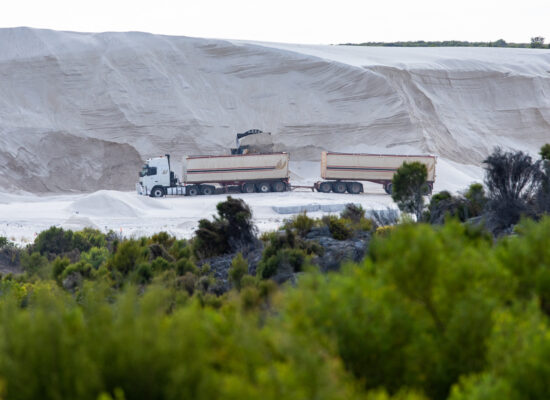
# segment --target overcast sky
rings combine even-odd
[[[532,36],[543,36],[550,42],[550,0],[381,0],[329,0],[166,0],[0,0],[0,27],[27,26],[31,27],[90,32],[115,31],[142,31],[162,34],[299,43],[330,44],[372,41],[450,40],[489,41],[502,38],[509,42],[529,42]]]

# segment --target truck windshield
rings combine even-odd
[[[146,163],[142,168],[142,169],[139,174],[140,177],[143,177],[147,175],[148,170],[148,166]]]

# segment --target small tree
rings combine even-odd
[[[534,215],[534,197],[538,190],[540,185],[542,174],[539,161],[534,162],[529,155],[520,151],[516,152],[503,152],[500,148],[496,148],[494,152],[485,160],[486,170],[485,182],[488,190],[488,208],[493,220],[493,230],[498,230],[506,228],[518,222],[522,215]]]
[[[533,48],[543,48],[544,46],[544,42],[545,38],[540,36],[536,36],[538,37],[532,37],[530,47]]]
[[[541,157],[544,161],[550,161],[550,143],[547,143],[541,147],[540,153],[539,153]]]
[[[424,207],[424,200],[423,195],[426,191],[427,181],[427,168],[423,163],[417,162],[413,162],[409,163],[405,162],[397,171],[393,177],[392,186],[392,198],[397,204],[401,211],[415,214],[417,221],[421,220],[422,214]]]

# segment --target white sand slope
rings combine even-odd
[[[273,133],[277,148],[291,152],[293,161],[316,161],[321,150],[393,153],[428,152],[437,155],[460,176],[479,163],[495,145],[534,152],[550,138],[550,51],[534,49],[458,48],[375,48],[336,46],[307,46],[162,36],[135,32],[91,34],[19,28],[0,30],[0,192],[26,191],[33,193],[132,189],[141,158],[168,152],[179,158],[182,154],[227,153],[237,132],[256,127]],[[454,186],[453,172],[446,179]]]

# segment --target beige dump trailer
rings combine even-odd
[[[197,185],[197,190],[204,194],[209,194],[214,191],[215,187],[207,184],[217,184],[223,186],[239,186],[242,192],[248,193],[257,192],[263,193],[273,191],[279,192],[286,191],[288,187],[289,171],[289,155],[285,153],[274,153],[270,154],[257,154],[214,156],[184,156],[182,182],[186,185]],[[189,187],[188,192],[194,189]]]
[[[334,153],[323,151],[321,158],[321,177],[326,180],[315,183],[315,187],[318,191],[325,192],[330,192],[343,193],[347,191],[354,194],[363,192],[363,185],[358,181],[368,181],[382,184],[387,193],[391,193],[393,176],[399,167],[405,162],[411,162],[415,161],[420,162],[426,165],[428,173],[426,191],[431,193],[435,179],[435,175],[436,157],[428,155],[388,155],[366,154]]]

